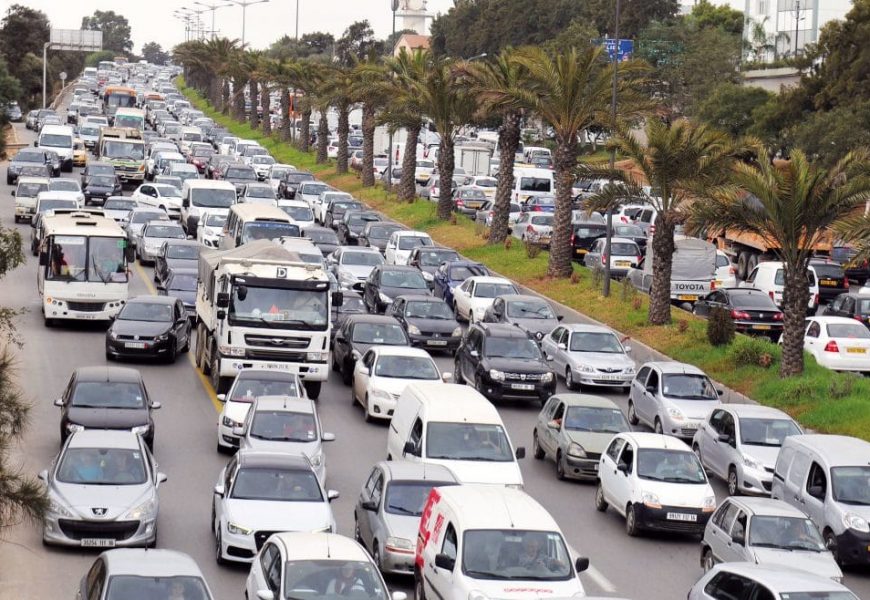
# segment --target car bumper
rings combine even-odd
[[[381,554],[382,568],[382,572],[386,573],[402,575],[411,575],[414,573],[415,561],[415,555],[414,550],[391,549],[390,547],[385,547]]]
[[[254,538],[254,533],[245,535],[243,534],[233,534],[225,529],[222,533],[223,552],[226,559],[236,562],[245,563],[251,563],[257,551],[256,542]]]
[[[168,354],[170,349],[171,340],[160,341],[156,342],[148,341],[122,340],[114,340],[107,337],[106,344],[106,353],[116,357],[129,357],[156,358],[164,356]],[[136,346],[139,344],[145,345],[141,348]]]
[[[620,373],[612,374],[593,372],[595,373],[581,372],[575,369],[573,372],[575,381],[583,385],[599,386],[604,387],[622,387],[630,385],[636,374]]]
[[[437,336],[433,335],[422,334],[420,335],[409,335],[412,346],[421,347],[431,350],[455,350],[461,344],[461,337],[446,336],[440,335]]]
[[[864,354],[856,355],[856,358],[844,357],[838,353],[830,353],[822,351],[817,359],[819,364],[829,369],[839,371],[870,372],[870,351]]]
[[[119,313],[124,303],[122,300],[94,303],[93,310],[81,310],[71,309],[66,300],[54,299],[53,297],[50,301],[46,299],[43,305],[43,313],[45,318],[50,319],[67,320],[108,321]]]
[[[849,529],[836,536],[838,555],[839,560],[842,564],[855,565],[866,565],[870,564],[870,533],[862,533]]]
[[[666,415],[662,419],[663,433],[686,440],[692,439],[703,422],[699,420],[684,419],[680,421],[675,420]]]
[[[652,508],[643,504],[635,504],[637,523],[641,528],[649,530],[697,535],[703,533],[707,522],[713,511],[705,512],[697,508],[663,506],[659,508]],[[690,520],[680,520],[668,517],[676,515],[689,515]]]
[[[220,421],[218,422],[217,444],[222,448],[231,449],[238,449],[240,445],[240,438],[232,433],[232,428],[226,426]]]
[[[22,205],[16,204],[15,209],[15,216],[21,218],[32,219],[35,214],[35,206]]]
[[[298,374],[303,381],[327,381],[329,369],[327,361],[306,363],[284,362],[261,360],[254,360],[241,357],[229,357],[221,356],[219,372],[221,377],[235,377],[242,369],[263,369]]]
[[[766,322],[734,321],[735,331],[750,335],[766,335],[771,336],[780,334],[783,330],[783,326],[782,322],[778,322],[772,323]]]
[[[489,398],[494,399],[505,399],[509,398],[530,399],[544,399],[548,398],[555,393],[556,389],[555,380],[547,383],[539,382],[507,381],[493,381],[488,376],[483,379],[480,392]]]
[[[43,539],[47,544],[81,547],[98,547],[102,548],[146,546],[156,540],[156,520],[152,518],[144,521],[129,520],[94,521],[64,518],[50,515],[45,518],[43,532]]]
[[[564,472],[567,477],[577,479],[596,479],[598,476],[599,461],[600,457],[580,458],[571,456],[566,454],[564,460]]]
[[[387,397],[380,395],[369,395],[368,400],[368,406],[364,408],[370,416],[379,419],[391,419],[397,405],[398,397]]]
[[[772,487],[772,479],[773,473],[764,469],[753,469],[743,466],[741,469],[739,481],[741,493],[755,495],[770,495]]]

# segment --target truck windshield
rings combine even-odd
[[[328,310],[327,291],[303,290],[247,286],[237,286],[233,294],[228,316],[231,323],[255,327],[281,327],[281,321],[288,322],[288,326],[295,328],[305,328],[315,330],[325,330],[328,323]]]
[[[41,146],[49,147],[66,148],[72,147],[72,139],[69,135],[57,134],[45,134],[40,137],[39,144]]]
[[[120,141],[113,140],[111,141],[106,141],[103,146],[103,157],[111,159],[144,160],[144,144],[140,142]]]
[[[255,221],[244,224],[241,240],[243,244],[256,240],[266,239],[273,240],[283,237],[300,237],[301,233],[299,226],[293,223],[272,221]]]
[[[124,283],[128,281],[124,253],[125,239],[111,237],[55,236],[50,244],[48,262],[45,279],[54,281],[81,282]]]
[[[127,128],[144,129],[144,119],[141,117],[133,115],[116,115],[115,120],[115,127]]]
[[[235,189],[198,189],[196,190],[191,190],[191,201],[194,206],[205,208],[228,208],[236,202],[236,194]]]

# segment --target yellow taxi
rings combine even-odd
[[[86,166],[87,162],[87,150],[82,140],[78,138],[74,139],[73,162],[73,166]]]

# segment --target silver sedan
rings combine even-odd
[[[43,543],[72,546],[107,548],[119,546],[149,546],[157,542],[158,486],[168,478],[157,470],[157,465],[142,437],[129,431],[107,430],[85,430],[71,435],[49,469],[41,472],[39,476],[46,484],[50,505],[44,521]]]
[[[542,339],[541,347],[545,355],[552,360],[554,370],[565,377],[566,384],[570,390],[585,385],[607,387],[622,387],[627,391],[635,374],[636,362],[629,357],[630,347],[624,345],[613,331],[606,327],[593,325],[570,324],[558,326]]]

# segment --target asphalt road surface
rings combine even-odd
[[[156,414],[155,456],[169,480],[160,487],[159,546],[189,553],[201,567],[217,600],[241,599],[248,566],[219,567],[214,560],[214,541],[209,524],[212,493],[218,473],[228,458],[215,450],[218,403],[211,388],[186,355],[181,355],[175,364],[131,364],[142,371],[150,396],[164,405]],[[539,405],[506,402],[498,407],[514,445],[527,447],[527,458],[521,462],[526,491],[540,501],[560,524],[570,545],[581,555],[591,558],[592,568],[581,576],[587,593],[643,600],[670,600],[683,597],[701,574],[698,539],[659,535],[630,538],[625,534],[623,519],[611,511],[603,515],[594,511],[594,485],[557,481],[553,463],[536,461],[531,456],[531,433]],[[0,283],[0,306],[27,309],[17,325],[25,346],[19,351],[21,386],[33,403],[32,420],[17,454],[23,470],[34,475],[47,466],[59,448],[59,409],[53,406],[74,368],[104,364],[104,326],[89,324],[63,325],[48,329],[44,326],[36,286],[37,259],[28,254],[27,262]],[[336,434],[336,442],[326,445],[328,487],[342,494],[333,504],[340,534],[353,535],[353,505],[372,464],[385,457],[386,425],[365,424],[360,406],[351,407],[349,389],[332,373],[317,403],[325,430]],[[79,581],[97,554],[79,549],[48,548],[41,544],[41,529],[24,522],[2,533],[0,545],[0,599],[37,599],[73,597]],[[27,241],[30,232],[28,224],[14,225],[12,186],[0,189],[0,218],[4,227],[16,228]],[[130,296],[154,293],[150,268],[134,267]],[[845,581],[859,597],[870,598],[869,574],[849,572]],[[412,593],[412,579],[392,576],[387,581],[390,588]],[[35,135],[16,123],[21,141],[31,143]],[[435,357],[442,370],[452,372],[452,361],[446,356]],[[600,392],[614,400],[626,410],[625,394]],[[724,486],[714,481],[718,498],[725,498]],[[640,362],[646,358],[637,351],[634,358]]]

